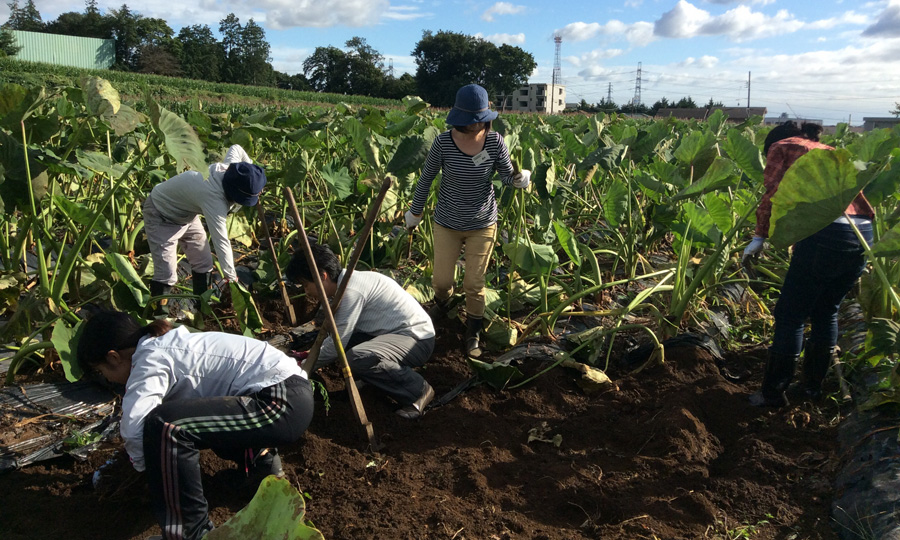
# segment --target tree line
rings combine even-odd
[[[670,101],[664,97],[658,100],[650,106],[640,103],[636,104],[628,103],[621,105],[617,105],[613,100],[604,98],[599,102],[595,104],[591,104],[582,99],[576,110],[595,113],[597,112],[631,114],[645,114],[649,116],[655,116],[660,109],[673,108],[697,108],[699,107],[691,97],[687,96],[677,100]],[[722,102],[715,101],[711,97],[708,103],[702,106],[705,108],[715,108],[724,106]]]
[[[185,26],[176,34],[165,20],[141,15],[124,4],[118,9],[109,9],[101,13],[95,0],[86,0],[84,12],[65,12],[52,21],[44,22],[33,0],[8,2],[10,14],[0,33],[0,56],[17,54],[18,49],[8,29],[115,40],[115,60],[113,69],[210,81],[397,99],[407,95],[417,95],[436,106],[449,107],[453,105],[456,89],[472,82],[483,85],[493,97],[506,95],[525,84],[536,66],[533,56],[520,48],[508,45],[498,46],[476,37],[454,32],[424,32],[412,53],[417,65],[416,74],[396,77],[381,54],[360,37],[351,38],[340,48],[333,46],[318,47],[303,63],[303,72],[291,75],[275,70],[271,63],[271,48],[263,28],[251,18],[244,24],[231,12],[218,25],[219,40],[208,25]]]

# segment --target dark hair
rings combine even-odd
[[[485,122],[480,122],[463,126],[451,126],[455,129],[463,133],[474,133],[479,131],[484,130],[489,132],[492,127],[492,121]],[[478,129],[474,129],[473,126],[482,126]]]
[[[805,138],[814,141],[819,141],[819,138],[824,128],[820,125],[808,122],[804,122],[801,126],[801,130]]]
[[[764,152],[767,156],[770,147],[775,143],[790,137],[802,137],[814,141],[819,141],[819,137],[824,128],[820,125],[808,122],[804,122],[799,128],[794,121],[787,121],[771,129],[764,142]]]
[[[310,246],[312,251],[315,264],[319,272],[325,272],[332,281],[337,282],[339,276],[342,269],[336,256],[328,246],[314,241],[310,241]],[[293,256],[286,270],[287,277],[292,281],[296,282],[298,281],[311,282],[316,281],[310,269],[303,251],[298,251]]]
[[[768,154],[770,147],[775,143],[788,138],[802,135],[803,133],[794,121],[787,121],[774,127],[768,134],[764,142],[764,154]]]
[[[78,342],[76,355],[77,361],[83,372],[90,372],[97,366],[105,362],[107,352],[111,350],[121,350],[136,347],[140,338],[147,334],[156,337],[163,335],[173,328],[167,320],[155,320],[148,325],[142,327],[127,313],[109,310],[100,312],[92,316],[85,322]]]

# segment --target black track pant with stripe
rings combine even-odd
[[[165,538],[173,540],[194,540],[203,536],[213,527],[208,516],[207,502],[203,494],[198,450],[210,448],[222,456],[235,457],[256,454],[259,450],[298,441],[311,421],[313,412],[313,394],[310,381],[298,376],[293,377],[248,396],[215,397],[165,402],[152,411],[145,420],[143,435],[146,469],[153,510]]]

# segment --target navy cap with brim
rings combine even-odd
[[[477,111],[471,111],[463,109],[457,107],[453,107],[447,117],[447,124],[454,126],[465,126],[477,123],[492,121],[498,117],[498,112],[492,110],[488,108]]]
[[[259,165],[243,162],[231,163],[223,175],[222,186],[225,194],[228,199],[243,206],[255,206],[266,183],[265,171]]]

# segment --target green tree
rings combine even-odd
[[[656,101],[650,108],[650,115],[654,116],[658,113],[660,109],[664,109],[669,108],[674,106],[670,103],[666,97],[662,97],[662,98]]]
[[[528,82],[528,76],[533,72],[537,65],[532,55],[521,48],[504,44],[498,48],[487,42],[483,42],[483,46],[488,50],[483,50],[482,55],[487,66],[482,78],[483,84],[489,95],[494,97],[511,95],[514,91]]]
[[[418,95],[418,91],[415,79],[410,73],[405,73],[398,78],[391,76],[386,76],[385,79],[381,97],[392,99],[401,99],[406,96],[413,95]]]
[[[64,35],[105,39],[112,38],[111,31],[111,18],[100,13],[95,0],[87,0],[84,13],[72,12],[66,12],[59,15],[56,19],[45,24],[45,32]]]
[[[689,96],[681,98],[677,103],[675,103],[671,106],[674,108],[697,108],[697,105],[692,98]]]
[[[43,31],[44,25],[40,14],[35,5],[33,0],[27,0],[24,6],[20,8],[17,0],[13,0],[7,4],[10,11],[9,19],[2,27],[12,30],[39,32]]]
[[[707,109],[715,108],[719,108],[724,107],[724,103],[720,101],[716,101],[711,97],[704,107],[709,108]]]
[[[16,45],[16,40],[9,29],[3,28],[0,31],[0,58],[8,56],[15,56],[22,48]]]
[[[128,8],[127,4],[123,4],[119,10],[110,10],[110,26],[111,34],[115,41],[116,60],[114,68],[129,71],[135,69],[137,65],[138,53],[141,41],[138,25],[138,21],[142,18],[140,14],[132,11]]]
[[[415,78],[421,97],[437,106],[449,107],[454,104],[456,91],[462,86],[472,83],[481,84],[494,97],[510,93],[526,82],[536,65],[533,56],[519,48],[507,45],[498,47],[479,38],[455,32],[441,31],[435,34],[426,30],[413,52],[417,67]]]
[[[184,77],[216,82],[221,81],[222,50],[218,42],[208,25],[195,25],[188,27],[183,27],[176,38],[180,44],[179,53],[180,68]]]
[[[900,116],[900,102],[897,102],[894,109],[890,111],[890,114],[892,114],[895,116]]]
[[[364,38],[354,37],[345,43],[347,50],[346,57],[349,70],[347,74],[349,93],[356,95],[381,96],[385,80],[384,65],[384,58],[380,53],[369,45]]]
[[[341,93],[349,93],[349,82],[346,75],[349,71],[349,60],[345,52],[333,46],[317,47],[311,55],[303,63],[304,75],[313,89],[318,92]]]
[[[221,72],[223,81],[228,82],[237,82],[240,77],[241,36],[242,26],[238,17],[233,13],[229,13],[225,18],[220,21],[219,28],[219,32],[222,37],[220,44],[222,51],[222,67]]]
[[[313,89],[303,74],[298,74],[290,75],[278,71],[274,71],[274,75],[276,86],[279,88],[300,91],[310,91]]]
[[[595,108],[596,112],[603,112],[608,114],[615,113],[619,108],[617,104],[613,100],[604,98],[599,102],[597,103]]]
[[[455,101],[456,91],[464,85],[477,82],[483,66],[473,64],[473,60],[482,63],[483,59],[477,57],[481,52],[478,47],[478,39],[461,33],[446,31],[440,31],[435,34],[427,30],[412,52],[417,66],[415,79],[421,97],[433,105],[441,107],[451,107]]]
[[[240,72],[236,82],[243,84],[263,86],[270,86],[274,84],[274,71],[270,63],[270,52],[271,48],[266,38],[264,29],[251,19],[243,27],[240,32],[241,38],[239,57]]]

